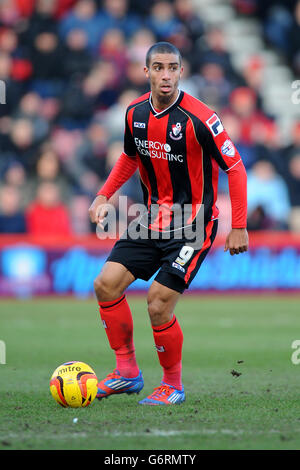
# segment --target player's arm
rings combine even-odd
[[[123,152],[114,166],[102,188],[98,192],[96,197],[92,203],[89,209],[89,213],[91,221],[97,223],[101,224],[103,220],[107,214],[106,203],[110,198],[135,172],[138,166],[137,158],[128,156]]]
[[[249,243],[247,229],[246,230],[247,222],[247,173],[241,159],[236,165],[227,170],[229,188],[232,210],[232,228],[227,236],[225,244],[224,251],[229,251],[231,255],[242,253],[248,250],[248,245]]]
[[[138,162],[136,156],[136,149],[132,134],[129,126],[126,112],[124,140],[124,151],[119,158],[114,166],[102,188],[98,192],[96,197],[89,208],[89,214],[91,221],[101,225],[104,219],[107,214],[106,203],[119,188],[134,174],[138,167]],[[128,156],[133,155],[135,156]]]
[[[207,143],[210,149],[212,157],[216,160],[219,166],[227,173],[232,212],[232,228],[226,239],[224,251],[229,251],[231,255],[242,253],[248,250],[248,246],[247,219],[247,176],[245,168],[240,155],[227,133],[217,115],[215,113],[211,120],[206,121],[207,129]]]

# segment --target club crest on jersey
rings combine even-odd
[[[233,157],[235,154],[235,149],[234,145],[230,139],[227,139],[222,146],[221,149],[222,154],[227,155],[225,156]]]
[[[179,140],[181,139],[183,135],[181,131],[182,129],[182,127],[180,123],[179,122],[174,125],[173,123],[172,128],[172,132],[169,133],[170,137],[174,140]]]
[[[222,131],[223,133],[224,128],[219,118],[215,112],[206,122],[206,123],[210,129],[214,137],[215,137],[221,133]]]

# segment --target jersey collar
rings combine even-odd
[[[171,112],[174,108],[176,108],[181,101],[183,97],[184,93],[182,90],[178,90],[178,94],[176,99],[169,107],[165,109],[160,112],[157,112],[154,108],[152,104],[152,92],[150,92],[149,101],[149,103],[151,111],[156,118],[160,118]]]

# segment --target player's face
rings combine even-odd
[[[172,101],[177,94],[178,90],[178,84],[182,74],[183,69],[180,63],[179,57],[175,54],[158,54],[160,53],[151,55],[150,66],[144,68],[147,77],[150,81],[150,86],[153,98],[162,103],[168,103]]]

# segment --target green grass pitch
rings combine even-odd
[[[149,394],[162,378],[154,345],[144,297],[128,297],[134,315],[136,354],[145,379],[145,387],[139,396],[114,396],[100,402],[96,400],[86,409],[63,409],[56,404],[49,392],[49,378],[56,367],[65,361],[80,360],[91,365],[100,379],[113,369],[114,361],[99,316],[96,301],[54,298],[0,302],[0,339],[6,343],[6,364],[0,364],[0,449],[150,449],[154,450],[199,449],[300,449],[300,366],[292,363],[292,342],[300,337],[299,297],[189,296],[182,297],[175,310],[184,333],[183,380],[186,392],[186,402],[181,406],[149,407],[138,405],[138,400]]]

